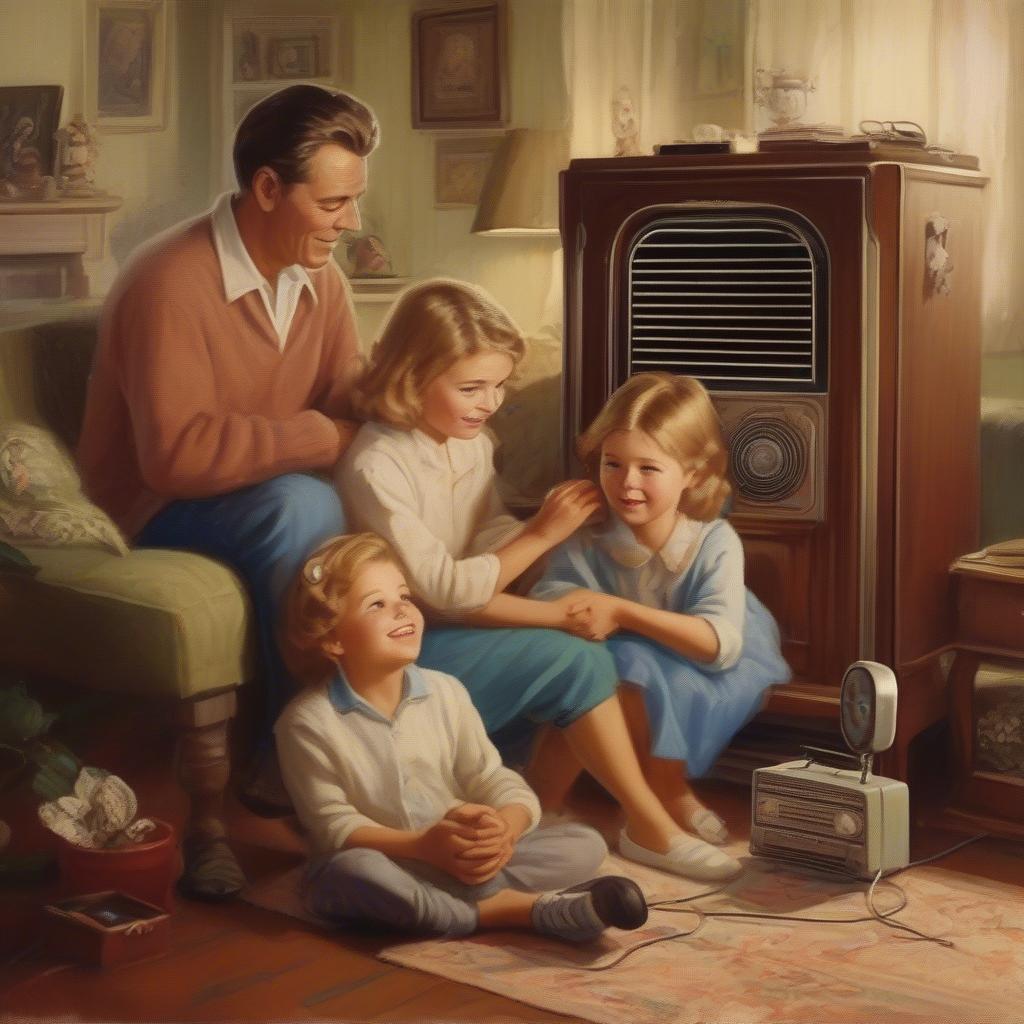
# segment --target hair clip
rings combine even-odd
[[[306,581],[311,584],[317,584],[322,581],[324,573],[324,567],[322,562],[318,561],[306,565],[303,571],[303,575]]]

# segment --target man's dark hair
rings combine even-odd
[[[380,136],[377,121],[371,110],[349,94],[312,85],[294,85],[274,93],[251,108],[238,126],[233,147],[233,159],[236,178],[243,192],[251,188],[253,176],[260,167],[267,166],[273,169],[286,185],[306,180],[309,159],[325,144],[338,144],[358,156],[365,157],[374,149]]]

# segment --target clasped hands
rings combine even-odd
[[[562,612],[562,629],[584,639],[592,641],[603,641],[621,628],[620,614],[623,603],[621,599],[615,596],[585,589],[577,589],[564,595],[553,602]]]
[[[465,884],[475,885],[491,880],[510,860],[518,837],[509,822],[492,807],[480,804],[464,803],[451,808],[445,816],[424,832],[420,839],[421,859],[453,876]]]

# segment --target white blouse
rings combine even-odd
[[[492,440],[483,432],[471,440],[450,438],[441,445],[417,429],[407,430],[378,423],[365,423],[339,463],[336,482],[346,514],[354,530],[374,532],[390,542],[404,565],[410,587],[434,612],[451,617],[485,606],[494,595],[500,568],[499,558],[491,553],[522,531],[524,524],[508,513],[496,490]]]

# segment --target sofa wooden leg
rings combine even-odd
[[[224,796],[230,773],[228,745],[228,725],[237,708],[234,690],[180,705],[176,776],[189,798],[189,809],[182,840],[184,867],[179,887],[183,894],[200,899],[217,900],[232,897],[244,887],[246,880],[228,844],[223,811]]]

